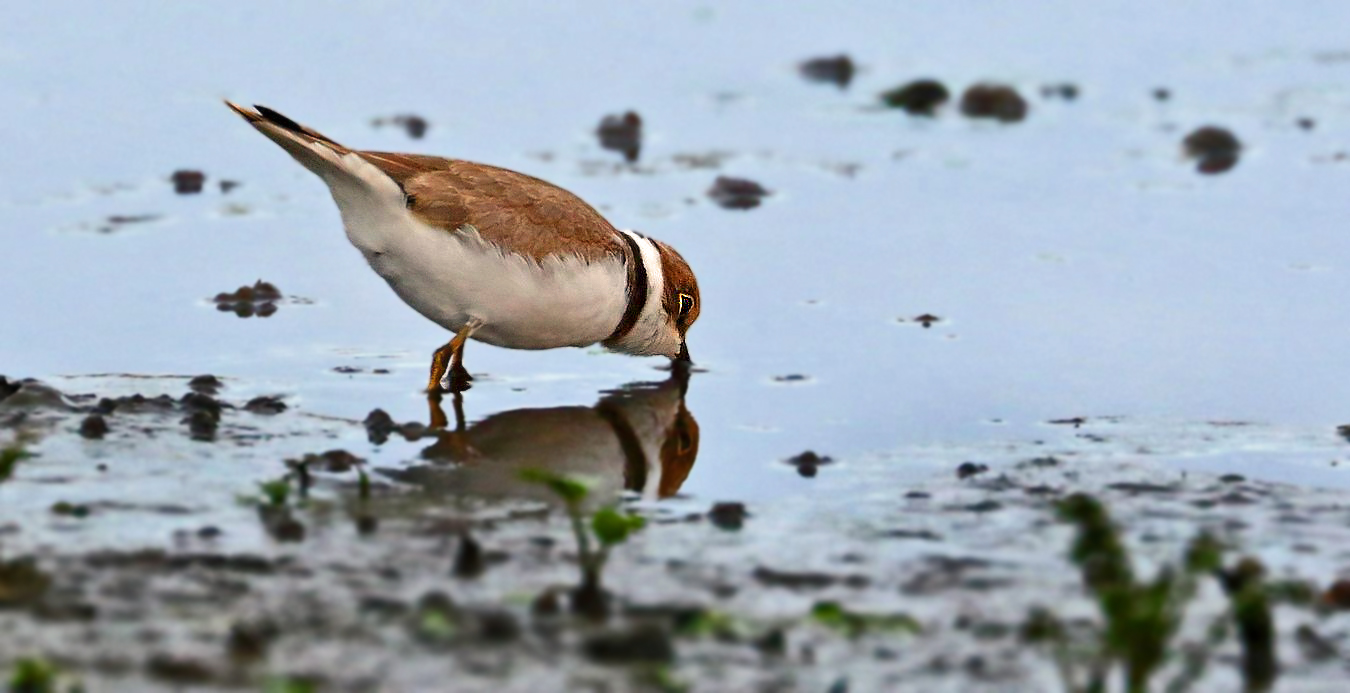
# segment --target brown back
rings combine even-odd
[[[540,261],[552,255],[577,255],[589,261],[608,259],[626,260],[625,246],[616,229],[595,209],[572,193],[535,177],[502,168],[472,162],[422,155],[361,151],[359,155],[391,177],[406,192],[410,212],[427,225],[453,233],[468,223],[476,228],[486,241]]]

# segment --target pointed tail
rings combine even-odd
[[[242,117],[260,132],[279,145],[301,164],[314,173],[325,178],[346,169],[341,159],[352,151],[315,130],[304,126],[276,111],[258,104],[255,112],[226,100],[225,104]]]

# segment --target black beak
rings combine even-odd
[[[682,398],[687,392],[688,384],[692,369],[692,363],[686,343],[682,342],[680,350],[676,358],[671,361],[671,377],[679,383],[680,387],[680,391]]]

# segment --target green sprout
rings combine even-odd
[[[578,559],[581,572],[581,584],[572,596],[574,611],[602,618],[607,612],[604,594],[601,584],[601,576],[612,548],[625,542],[631,535],[645,526],[645,519],[639,515],[624,513],[612,506],[603,507],[590,516],[589,527],[583,505],[590,491],[583,483],[549,471],[537,469],[527,469],[520,474],[523,480],[546,487],[561,499],[569,517],[578,548]]]
[[[24,658],[17,661],[8,683],[8,693],[54,693],[57,689],[56,685],[58,673],[56,667],[45,660],[37,658]]]
[[[34,457],[34,454],[26,449],[27,440],[25,436],[20,435],[0,450],[0,482],[5,481],[11,477],[15,468],[20,461]]]
[[[811,618],[820,624],[855,639],[868,632],[898,632],[917,634],[922,631],[922,626],[914,617],[902,613],[892,614],[866,614],[849,611],[837,602],[831,601],[823,601],[815,603],[811,612]]]
[[[1269,690],[1278,671],[1273,645],[1275,632],[1270,602],[1298,596],[1286,583],[1268,587],[1262,582],[1259,564],[1247,558],[1231,570],[1223,570],[1222,547],[1214,537],[1203,531],[1191,540],[1180,562],[1163,566],[1151,581],[1140,580],[1134,573],[1131,557],[1101,501],[1084,494],[1074,494],[1058,504],[1058,515],[1077,529],[1069,559],[1079,568],[1084,586],[1096,600],[1103,623],[1095,627],[1096,638],[1081,638],[1044,607],[1032,610],[1020,631],[1024,642],[1051,646],[1066,690],[1095,692],[1109,690],[1107,678],[1119,666],[1124,690],[1135,693],[1153,690],[1152,680],[1174,655],[1180,654],[1180,670],[1164,690],[1185,691],[1201,678],[1212,650],[1222,644],[1236,627],[1243,654],[1243,674],[1248,692]],[[1195,596],[1199,579],[1206,575],[1218,576],[1230,597],[1230,610],[1210,625],[1204,643],[1175,644],[1187,605]],[[1078,686],[1077,665],[1087,662],[1086,684]]]
[[[676,633],[682,637],[699,638],[710,637],[729,642],[735,642],[743,639],[749,627],[728,613],[711,609],[701,608],[679,618],[676,623]]]
[[[358,468],[358,498],[362,501],[369,501],[371,494],[371,483],[368,475],[363,468]]]
[[[285,476],[273,480],[262,482],[258,484],[260,490],[270,506],[274,508],[282,508],[286,506],[289,498],[290,490],[290,482],[289,477]]]

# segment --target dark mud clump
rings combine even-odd
[[[220,312],[234,312],[239,318],[258,317],[269,317],[277,311],[277,303],[284,297],[274,284],[259,280],[253,286],[242,286],[234,292],[223,292],[216,295],[213,300]]]
[[[470,534],[465,532],[461,537],[452,569],[452,575],[462,579],[471,579],[482,575],[487,570],[487,564],[481,544]]]
[[[833,84],[844,90],[848,87],[856,71],[856,66],[849,56],[844,53],[836,56],[815,58],[804,61],[799,66],[799,74],[805,79],[812,82]]]
[[[227,194],[242,184],[238,181],[232,180],[220,180],[218,184],[221,194]]]
[[[88,505],[76,504],[65,501],[58,501],[51,506],[50,511],[56,515],[80,519],[88,517],[92,511]]]
[[[378,446],[386,442],[391,434],[397,433],[409,442],[414,442],[424,437],[432,437],[436,435],[436,431],[417,421],[411,421],[400,424],[394,421],[388,413],[381,409],[376,408],[369,413],[362,423],[366,430],[369,442]],[[435,444],[423,451],[422,456],[427,459],[438,459],[441,455]]]
[[[1321,602],[1332,609],[1341,610],[1350,610],[1350,579],[1341,579],[1332,583],[1323,593],[1321,597]]]
[[[1025,119],[1029,108],[1026,100],[1011,87],[999,84],[977,84],[968,88],[962,96],[960,107],[962,114],[972,118],[993,119],[1005,123],[1017,122]]]
[[[191,439],[201,442],[214,442],[219,427],[220,419],[220,413],[203,409],[194,412],[183,420],[187,425]]]
[[[188,386],[192,391],[208,395],[216,395],[223,386],[223,383],[216,376],[207,374],[194,377],[188,382]]]
[[[411,139],[422,139],[429,128],[429,122],[422,117],[414,114],[402,114],[386,118],[377,118],[372,121],[372,126],[381,127],[387,125],[402,127]]]
[[[104,397],[95,408],[96,412],[106,415],[114,412],[137,413],[163,413],[172,411],[180,404],[167,394],[149,398],[139,393],[114,399]]]
[[[257,620],[241,620],[232,624],[226,640],[226,648],[231,660],[237,663],[247,663],[260,660],[265,656],[272,643],[280,634],[280,629],[277,624],[269,619],[259,619]]]
[[[733,531],[741,529],[745,520],[749,515],[745,505],[739,502],[718,502],[713,505],[707,514],[708,518],[714,526],[724,530]]]
[[[201,171],[181,169],[174,172],[171,177],[176,193],[181,195],[201,193],[206,179],[205,174]]]
[[[1170,90],[1166,88],[1160,87],[1155,89],[1150,93],[1154,99],[1159,102],[1169,101],[1172,95]]]
[[[105,223],[97,228],[97,231],[101,233],[112,233],[127,225],[147,223],[159,220],[162,215],[154,214],[138,214],[136,215],[111,215],[105,219]]]
[[[772,193],[758,183],[747,179],[719,176],[707,193],[718,205],[726,209],[739,210],[748,210],[759,206],[763,198]]]
[[[1237,163],[1241,149],[1241,143],[1231,131],[1217,126],[1204,126],[1190,133],[1183,141],[1183,149],[1188,157],[1197,160],[1197,171],[1204,174],[1216,174],[1231,170]]]
[[[0,376],[0,412],[10,411],[19,413],[39,410],[58,411],[68,411],[75,409],[67,401],[65,395],[51,386],[33,379],[7,380]]]
[[[190,437],[194,440],[201,442],[214,442],[219,428],[223,409],[234,407],[223,403],[209,395],[191,391],[180,399],[179,404],[188,415],[181,421],[187,425]]]
[[[770,587],[780,587],[793,590],[811,590],[822,589],[839,584],[854,588],[865,587],[870,581],[865,575],[838,575],[813,571],[798,572],[782,570],[761,566],[752,571],[752,576],[757,582]]]
[[[203,661],[167,653],[156,653],[149,658],[145,664],[145,673],[149,677],[174,686],[184,687],[205,685],[211,683],[216,677],[215,672]]]
[[[989,471],[989,467],[985,464],[972,462],[964,462],[958,466],[956,472],[958,479],[965,479],[979,475]]]
[[[232,408],[231,405],[225,404],[209,395],[195,392],[189,392],[182,397],[178,402],[186,412],[206,411],[212,413],[218,417],[223,408]]]
[[[315,469],[332,473],[345,473],[364,463],[363,459],[345,450],[339,449],[333,449],[320,454],[306,454],[303,458],[296,460],[288,460],[288,466]]]
[[[245,410],[256,414],[271,415],[278,414],[285,411],[288,407],[279,397],[271,396],[259,396],[251,399],[244,406]]]
[[[942,318],[932,314],[925,313],[914,317],[908,320],[919,324],[924,328],[927,329],[936,323],[942,322]],[[907,320],[903,318],[898,318],[897,322],[907,322]]]
[[[1070,83],[1060,83],[1043,85],[1040,91],[1042,98],[1048,99],[1059,99],[1065,101],[1072,101],[1078,98],[1080,91],[1077,85]]]
[[[641,624],[626,631],[598,633],[587,638],[583,645],[583,650],[587,656],[594,661],[605,664],[656,663],[667,663],[674,660],[675,651],[670,632],[654,624]]]
[[[0,560],[0,608],[24,607],[38,601],[46,594],[52,582],[50,576],[40,570],[33,558],[21,558],[8,561]]]
[[[911,115],[931,117],[935,115],[937,109],[950,99],[950,92],[943,83],[930,79],[919,79],[882,93],[880,97],[887,106],[904,110]]]
[[[0,374],[0,401],[2,401],[20,390],[23,385],[19,380],[12,381]]]
[[[369,442],[376,445],[380,445],[388,441],[389,435],[396,430],[397,425],[389,414],[381,409],[373,409],[362,422],[366,429]]]
[[[82,437],[93,440],[102,439],[110,430],[105,418],[97,413],[88,415],[82,422],[79,431]]]
[[[630,110],[621,115],[608,115],[603,118],[596,132],[602,148],[622,153],[626,161],[630,163],[636,162],[640,153],[642,134],[642,118],[635,112]]]
[[[786,460],[786,463],[795,467],[799,475],[806,478],[811,478],[816,476],[820,467],[825,465],[832,464],[834,461],[831,457],[819,455],[813,451],[808,450]]]

